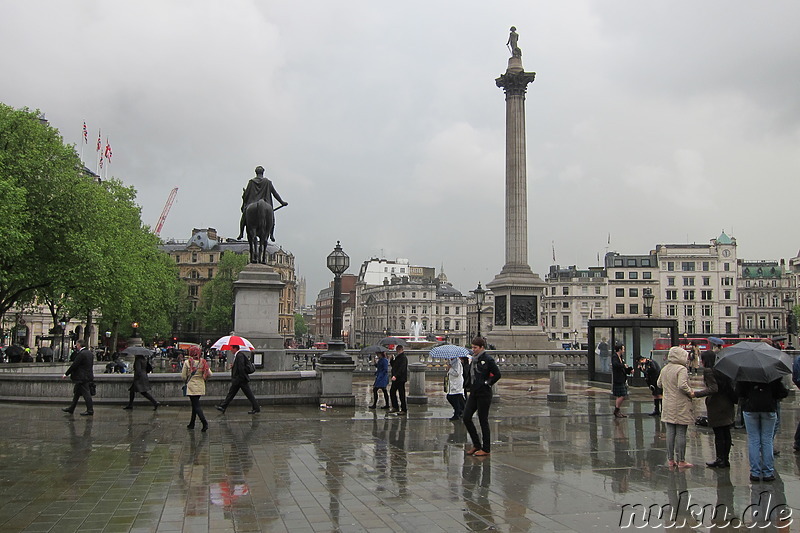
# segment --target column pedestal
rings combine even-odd
[[[355,396],[352,389],[352,380],[355,364],[338,364],[327,363],[323,364],[318,364],[316,368],[321,377],[322,391],[320,398],[320,403],[335,406],[355,406]]]
[[[263,353],[263,371],[282,371],[291,369],[291,363],[283,345],[283,339],[278,332],[279,322],[279,308],[280,294],[285,284],[275,270],[266,265],[250,263],[242,270],[233,285],[235,302],[234,315],[234,332],[250,340],[258,352]]]
[[[427,365],[423,363],[412,363],[408,365],[409,377],[409,392],[406,399],[408,404],[428,404],[428,399],[425,388],[426,371]]]

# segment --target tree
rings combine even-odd
[[[4,208],[0,229],[0,314],[14,305],[23,304],[36,298],[49,306],[54,322],[63,314],[68,317],[79,316],[91,324],[93,313],[102,313],[104,323],[116,332],[118,324],[130,323],[132,319],[142,323],[141,333],[146,334],[169,329],[170,308],[180,290],[177,267],[158,247],[159,241],[142,223],[135,190],[114,179],[98,182],[88,176],[72,146],[65,146],[57,131],[38,117],[40,113],[13,109],[0,103],[0,200]]]
[[[299,313],[294,313],[295,335],[295,339],[303,339],[308,331],[308,327],[306,323],[303,315]]]
[[[216,277],[204,285],[199,309],[203,324],[204,330],[225,333],[233,330],[233,311],[234,297],[233,284],[241,271],[248,264],[248,257],[243,254],[226,253],[220,258]]]

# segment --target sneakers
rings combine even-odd
[[[752,482],[760,482],[760,477],[751,475],[750,474],[749,479]]]

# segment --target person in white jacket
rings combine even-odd
[[[458,357],[448,360],[448,369],[446,379],[446,385],[445,390],[447,399],[454,409],[454,415],[448,420],[453,421],[459,420],[463,413],[466,401],[464,395],[464,382],[462,370],[462,365]]]

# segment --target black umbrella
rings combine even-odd
[[[121,353],[135,356],[138,355],[148,357],[152,356],[153,354],[152,350],[141,346],[133,346],[125,349]]]
[[[373,346],[368,346],[361,349],[360,353],[365,354],[384,353],[388,351],[384,346],[376,345],[371,345]]]
[[[401,338],[395,337],[385,337],[378,342],[379,345],[384,346],[388,346],[392,345],[396,346],[398,345],[406,347],[408,344],[406,340]]]
[[[714,367],[733,381],[744,381],[762,383],[769,383],[791,372],[791,358],[783,352],[762,342],[741,342],[723,349],[718,356]]]

